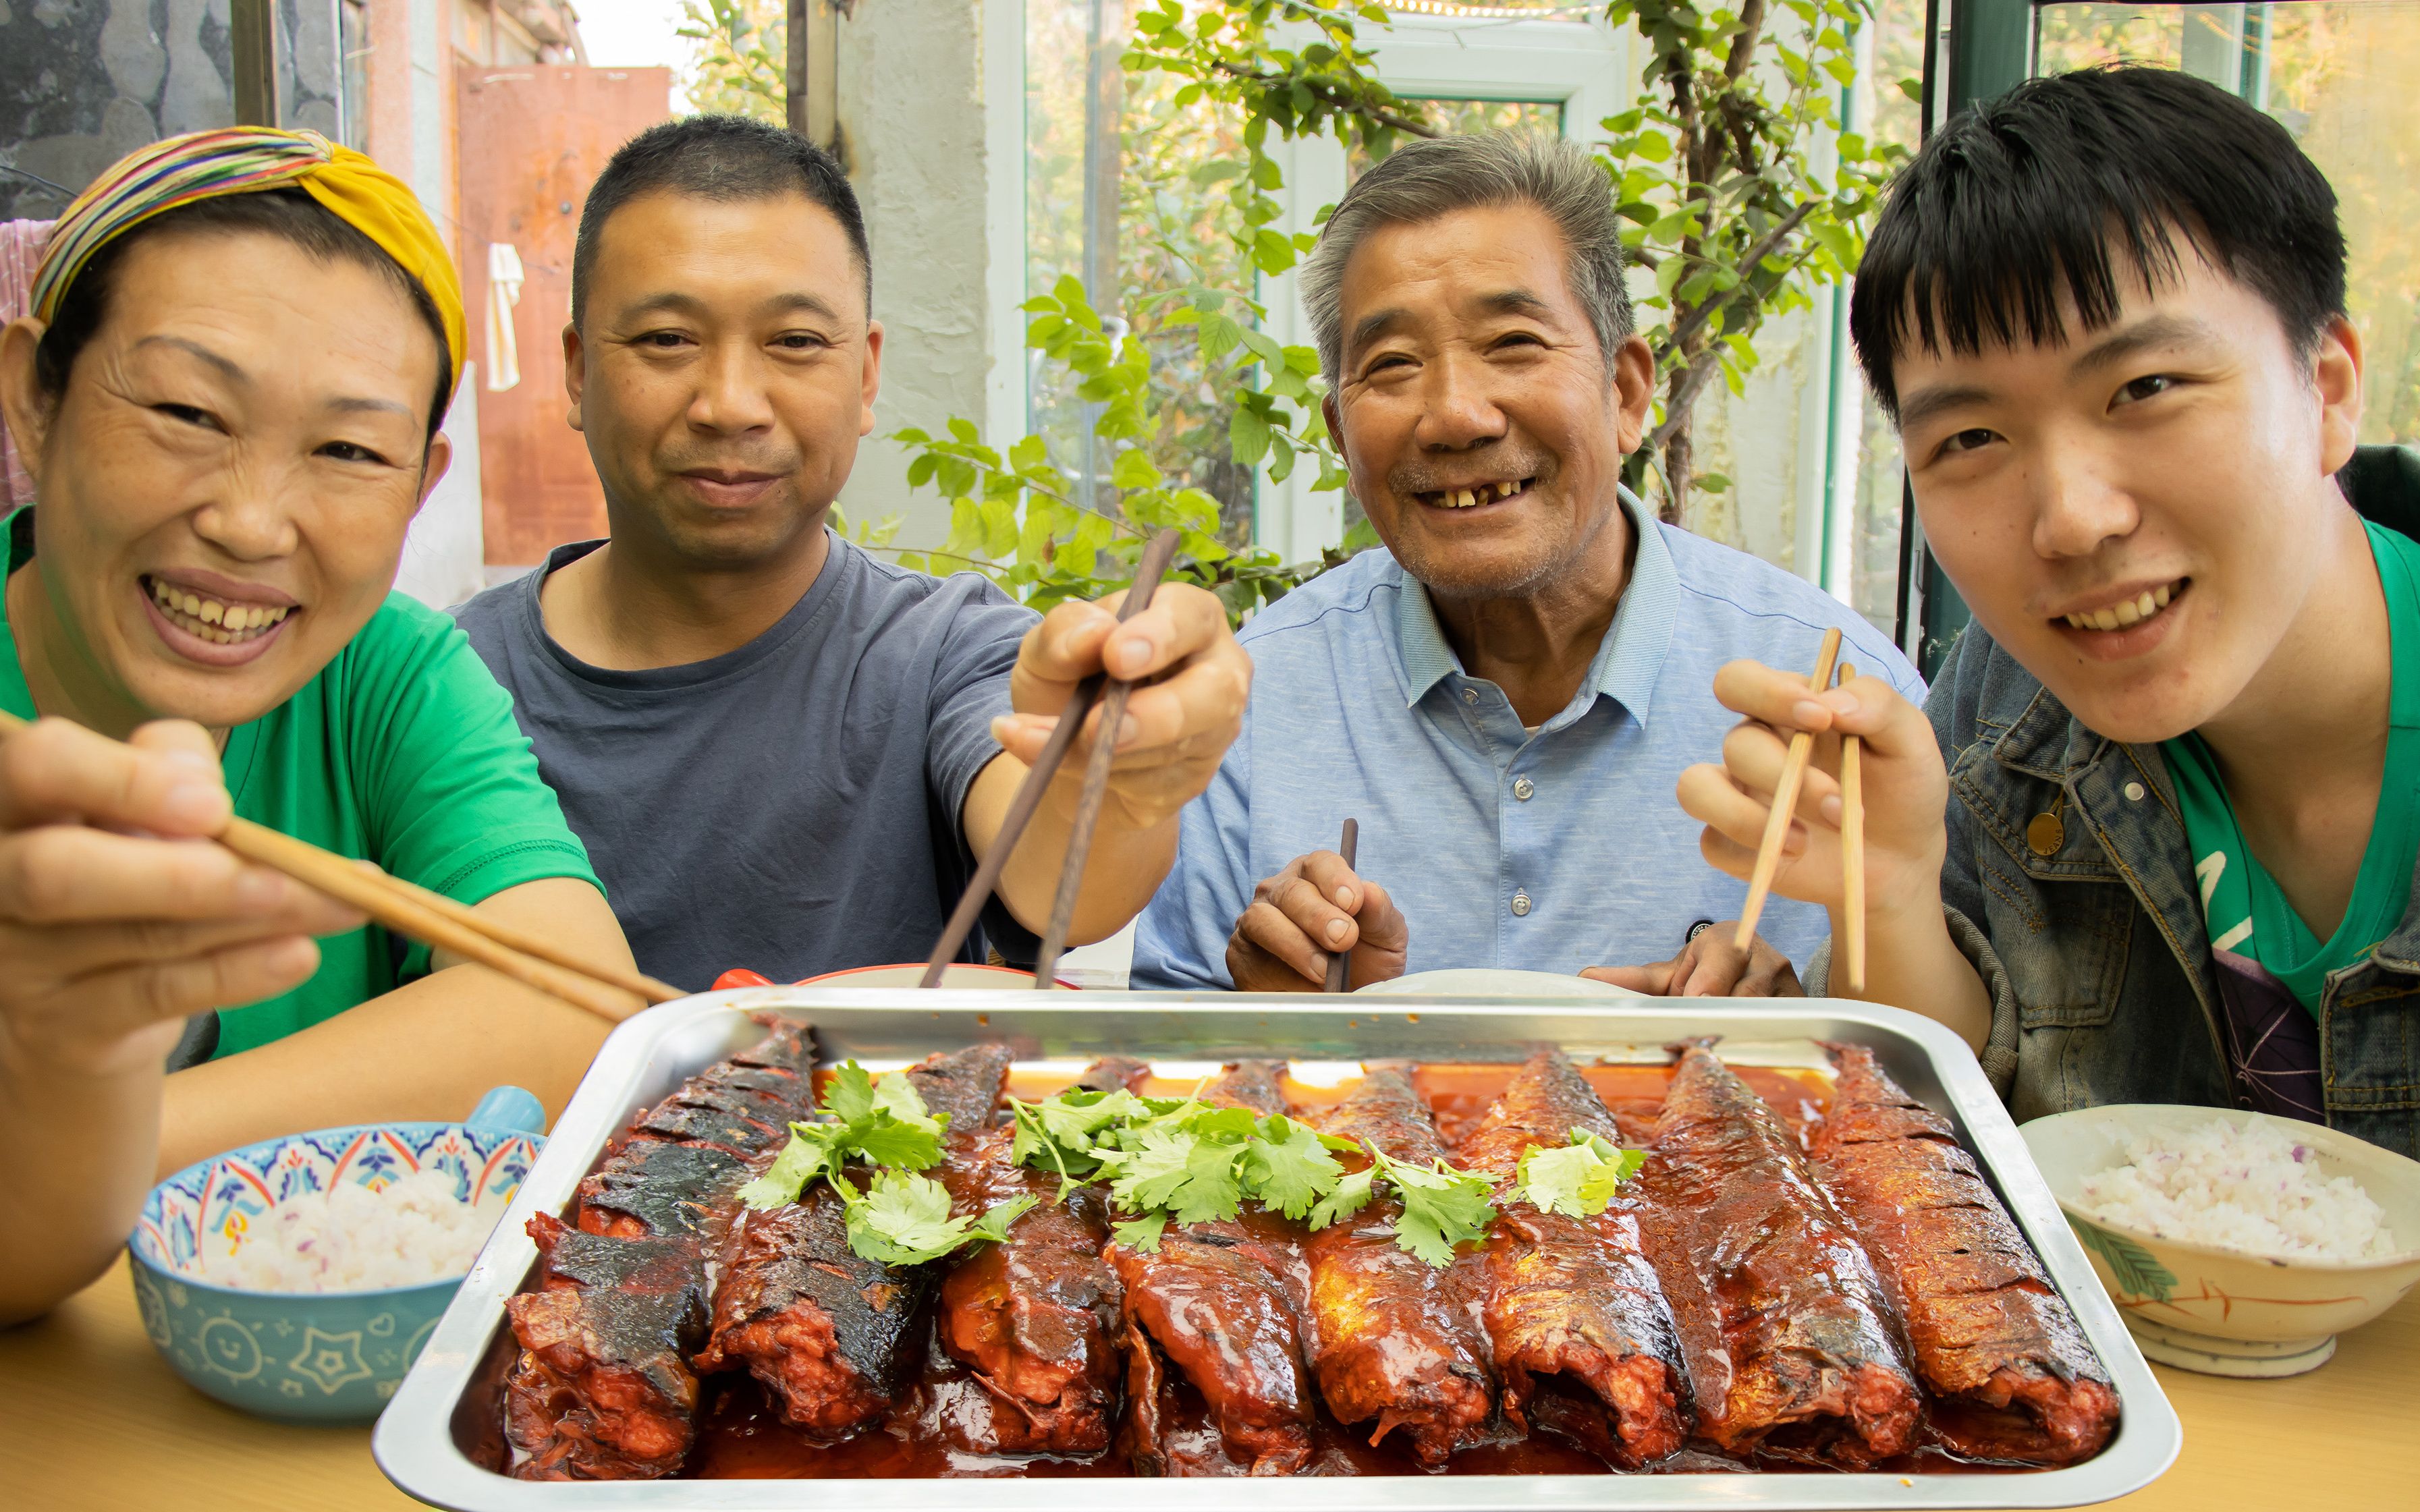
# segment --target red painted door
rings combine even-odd
[[[479,428],[486,562],[499,565],[534,565],[556,544],[607,534],[604,501],[582,437],[568,425],[560,333],[569,316],[571,263],[580,212],[589,188],[615,149],[640,131],[667,117],[671,78],[668,69],[611,69],[573,66],[458,69],[460,216],[458,246],[471,324],[470,347],[479,363]],[[513,245],[524,277],[512,319],[520,374],[518,385],[499,393],[486,390],[499,353],[489,351],[490,244]]]

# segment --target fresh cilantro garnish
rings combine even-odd
[[[1315,1205],[1309,1217],[1309,1227],[1314,1230],[1321,1229],[1356,1213],[1373,1198],[1373,1183],[1378,1172],[1373,1165],[1342,1177],[1327,1195]]]
[[[1481,1238],[1495,1216],[1491,1180],[1435,1160],[1429,1167],[1403,1164],[1348,1139],[1324,1135],[1284,1116],[1200,1103],[1143,1098],[1124,1092],[1074,1092],[1030,1103],[1013,1101],[1015,1161],[1061,1177],[1061,1198],[1084,1180],[1105,1180],[1121,1216],[1115,1242],[1144,1253],[1156,1253],[1169,1223],[1187,1225],[1234,1218],[1249,1200],[1320,1229],[1361,1211],[1385,1183],[1402,1210],[1391,1224],[1401,1247],[1435,1266],[1451,1263],[1454,1245]],[[1348,1174],[1335,1152],[1360,1152],[1369,1164]]]
[[[1263,1201],[1291,1219],[1303,1219],[1325,1194],[1333,1190],[1344,1172],[1316,1133],[1280,1115],[1261,1120],[1260,1134],[1246,1146],[1244,1165],[1246,1178]]]
[[[861,1195],[836,1170],[827,1178],[847,1206],[846,1233],[849,1249],[862,1258],[881,1264],[910,1266],[935,1261],[971,1242],[1004,1240],[1009,1224],[1035,1204],[1035,1198],[1024,1195],[996,1205],[980,1216],[951,1217],[952,1202],[947,1189],[933,1179],[892,1169],[877,1170]]]
[[[1542,1211],[1578,1217],[1599,1216],[1612,1201],[1621,1183],[1636,1174],[1646,1161],[1646,1151],[1619,1149],[1599,1135],[1576,1128],[1570,1132],[1570,1144],[1560,1148],[1528,1147],[1518,1165],[1517,1186],[1523,1197]]]
[[[1498,1214],[1489,1199],[1493,1185],[1489,1178],[1451,1167],[1439,1158],[1429,1168],[1395,1162],[1374,1147],[1370,1148],[1373,1168],[1388,1181],[1403,1210],[1394,1227],[1399,1246],[1436,1268],[1451,1264],[1456,1244],[1485,1238],[1488,1227]]]
[[[1168,1221],[1166,1214],[1155,1212],[1113,1225],[1112,1242],[1144,1254],[1157,1254]]]
[[[829,1178],[849,1161],[912,1171],[938,1165],[948,1115],[931,1115],[905,1072],[874,1077],[852,1060],[836,1072],[821,1095],[818,1120],[792,1123],[790,1141],[766,1172],[741,1188],[739,1196],[748,1207],[762,1210],[795,1202],[807,1184],[819,1177]]]

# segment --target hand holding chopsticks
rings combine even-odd
[[[1054,728],[1016,791],[989,846],[936,945],[920,985],[933,988],[961,950],[1096,701],[1103,707],[1037,964],[1035,987],[1047,989],[1071,924],[1086,860],[1106,792],[1117,739],[1133,685],[1098,671],[1079,682],[1060,712]],[[1145,547],[1133,585],[1117,610],[1121,623],[1146,610],[1174,555],[1180,538],[1173,530],[1163,530]]]
[[[459,903],[389,875],[367,863],[342,856],[239,817],[229,817],[211,839],[241,858],[273,869],[368,917],[396,933],[490,967],[519,981],[613,1021],[628,1016],[627,993],[658,1003],[684,995],[678,989],[614,964],[590,962],[542,938],[494,920]],[[26,721],[0,710],[0,739],[28,727]]]
[[[1852,991],[1863,991],[1865,975],[1865,880],[1860,737],[1844,735],[1840,761],[1843,949],[1844,979]],[[1791,736],[1734,941],[1740,950],[1746,950],[1778,870],[1816,736],[1804,729]],[[1837,627],[1825,632],[1810,687],[1819,692],[1833,687],[1841,634]],[[1844,684],[1855,676],[1852,664],[1838,665],[1838,684]]]
[[[1347,991],[1350,952],[1345,950],[1330,950],[1323,991],[1329,994],[1340,994]],[[1357,819],[1349,817],[1343,821],[1338,853],[1346,867],[1351,868],[1357,864],[1358,827]]]

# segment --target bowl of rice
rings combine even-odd
[[[543,1147],[544,1109],[527,1090],[504,1086],[489,1092],[463,1123],[399,1122],[316,1131],[253,1144],[179,1171],[152,1190],[129,1242],[130,1267],[140,1317],[150,1340],[188,1383],[225,1403],[260,1415],[292,1421],[367,1423],[390,1399]]]
[[[2028,1121],[2019,1132],[2145,1355],[2159,1362],[2208,1373],[2243,1377],[2288,1376],[2316,1368],[2333,1356],[2337,1334],[2367,1322],[2397,1304],[2420,1279],[2420,1164],[2323,1126],[2235,1109],[2121,1103]]]

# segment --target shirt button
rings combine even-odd
[[[1526,891],[1516,891],[1510,903],[1511,912],[1516,917],[1526,917],[1531,910],[1532,903]]]
[[[2123,789],[2125,797],[2131,801],[2140,802],[2146,795],[2146,788],[2139,782],[2129,781]]]
[[[1479,693],[1475,687],[1465,687],[1461,694],[1464,702],[1467,705],[1475,705],[1479,699]]]
[[[1527,776],[1515,779],[1512,790],[1516,799],[1525,802],[1533,796],[1535,790],[1534,783]]]

